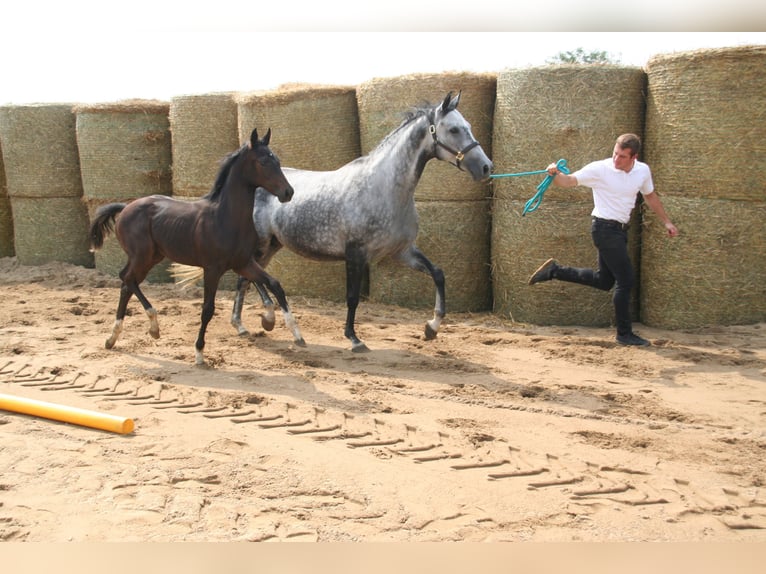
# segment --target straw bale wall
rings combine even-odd
[[[97,207],[112,202],[129,202],[134,199],[155,194],[172,195],[171,162],[171,138],[169,128],[169,103],[153,100],[126,100],[117,102],[97,104],[83,104],[75,106],[77,143],[80,156],[83,192],[91,221]],[[95,253],[95,268],[110,275],[118,276],[127,259],[116,237],[112,235],[106,239],[103,247]],[[146,279],[151,282],[168,282],[172,279],[168,271],[169,261],[163,261],[152,269]]]
[[[239,109],[239,134],[242,141],[248,140],[252,131],[256,127],[261,138],[271,126],[272,132],[270,146],[285,167],[322,171],[333,171],[360,156],[359,125],[355,87],[299,84],[287,84],[275,90],[240,94],[237,98]],[[314,262],[290,253],[283,249],[270,262],[267,271],[279,280],[289,295],[321,296],[334,301],[344,301],[346,296],[345,266],[341,264]],[[302,193],[297,188],[295,194]]]
[[[766,201],[766,187],[763,182],[766,168],[766,45],[694,51],[655,56],[647,64],[648,86],[646,157],[653,170],[655,182],[665,195],[757,201]]]
[[[528,278],[544,261],[553,256],[561,263],[573,267],[597,267],[597,252],[591,241],[590,205],[577,202],[559,202],[543,216],[521,215],[525,201],[519,200],[495,199],[492,210],[492,226],[494,311],[517,322],[547,325],[573,325],[606,326],[614,323],[612,293],[561,281],[552,281],[533,286],[528,285]],[[628,237],[630,254],[637,274],[639,270],[640,229],[639,210],[635,209]],[[632,295],[632,315],[638,319],[638,296],[635,288]]]
[[[239,148],[241,144],[238,133],[238,107],[233,93],[213,93],[209,94],[179,96],[171,99],[169,114],[172,148],[172,175],[174,195],[197,197],[207,194],[212,188],[224,157]]]
[[[93,266],[93,257],[88,250],[86,209],[82,202],[82,186],[80,178],[80,167],[75,132],[75,118],[71,104],[35,104],[0,107],[0,137],[8,199],[12,216],[13,252],[21,264],[34,265],[57,261],[87,266]],[[3,225],[3,236],[9,235],[9,229]]]
[[[445,293],[448,312],[473,312],[489,310],[492,304],[492,289],[489,264],[489,245],[490,229],[489,200],[479,201],[431,201],[418,203],[418,213],[420,220],[417,247],[435,264],[443,269],[445,276]],[[370,299],[374,301],[416,308],[433,308],[435,300],[435,285],[429,274],[417,272],[389,258],[373,264],[370,269]]]
[[[645,209],[642,248],[641,320],[647,325],[670,329],[687,329],[713,325],[746,324],[766,321],[766,265],[763,258],[766,253],[766,202],[739,201],[689,197],[665,196],[662,201],[680,231],[679,237],[668,239],[665,228],[650,210]]]

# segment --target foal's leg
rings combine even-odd
[[[261,288],[265,286],[274,294],[282,311],[286,326],[293,332],[294,342],[300,346],[307,346],[301,334],[298,326],[289,308],[284,291],[279,282],[275,278],[271,276],[252,258],[247,267],[236,271],[238,273]]]
[[[121,286],[120,295],[115,321],[111,335],[105,343],[105,347],[109,349],[113,348],[123,329],[123,325],[128,303],[132,295],[136,295],[144,308],[150,322],[149,334],[156,339],[160,336],[156,310],[152,306],[140,289],[137,281],[126,273],[127,267],[120,274],[124,278]]]
[[[201,321],[200,328],[197,339],[195,343],[195,361],[197,365],[202,365],[205,363],[204,359],[205,335],[207,327],[214,314],[215,308],[215,298],[218,286],[222,273],[209,272],[205,269],[204,278],[204,297],[201,315]]]
[[[247,335],[248,331],[242,324],[241,316],[245,297],[250,285],[250,281],[239,275],[237,285],[237,292],[234,303],[231,319],[231,323],[237,330],[239,335]],[[273,330],[275,323],[275,319],[274,304],[263,284],[255,283],[265,309],[261,316],[262,327],[267,331]]]
[[[347,314],[344,334],[352,343],[352,352],[368,352],[369,348],[357,337],[355,330],[355,315],[360,299],[362,282],[364,271],[367,265],[365,256],[360,248],[353,246],[346,247],[346,281],[347,303]]]
[[[433,319],[427,322],[425,328],[425,336],[426,340],[431,340],[436,338],[442,321],[446,313],[445,304],[445,280],[443,270],[432,263],[418,248],[413,245],[410,249],[400,255],[399,260],[406,265],[413,269],[421,272],[430,274],[434,282],[436,291],[434,314]]]

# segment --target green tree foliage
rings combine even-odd
[[[550,64],[595,64],[599,65],[610,64],[618,64],[619,60],[605,51],[600,51],[596,50],[587,52],[582,48],[578,48],[572,51],[560,52],[552,58],[549,58],[546,62]]]

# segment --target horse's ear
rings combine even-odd
[[[456,109],[460,99],[461,91],[453,98],[453,92],[450,91],[446,96],[440,106],[443,114],[445,114]]]
[[[250,146],[253,150],[256,146],[257,148],[258,141],[258,137],[257,128],[253,128],[255,129],[251,132],[250,142]]]
[[[261,143],[265,146],[268,146],[270,141],[271,133],[271,128],[269,127],[266,134],[263,139]]]

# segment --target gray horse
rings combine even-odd
[[[450,92],[439,105],[426,105],[413,109],[401,124],[367,155],[356,159],[334,171],[310,171],[283,167],[284,173],[296,191],[290,203],[281,203],[263,189],[256,189],[253,218],[258,239],[254,255],[259,264],[266,267],[275,253],[283,247],[309,259],[323,261],[344,260],[346,264],[347,290],[347,315],[344,334],[351,342],[353,352],[368,351],[367,347],[356,335],[354,325],[364,271],[370,263],[388,256],[411,268],[431,275],[436,289],[434,316],[425,326],[425,339],[434,339],[445,315],[445,284],[443,271],[432,263],[415,245],[418,229],[418,219],[414,198],[415,189],[428,161],[435,158],[452,164],[462,171],[467,171],[475,181],[488,181],[494,166],[471,132],[471,126],[457,109],[460,98]],[[250,281],[240,276],[231,321],[240,334],[248,334],[241,321],[241,311]],[[274,305],[263,285],[254,281],[266,310],[261,316],[263,329],[270,330],[275,326]],[[189,272],[179,272],[175,275],[187,281],[194,279]]]

